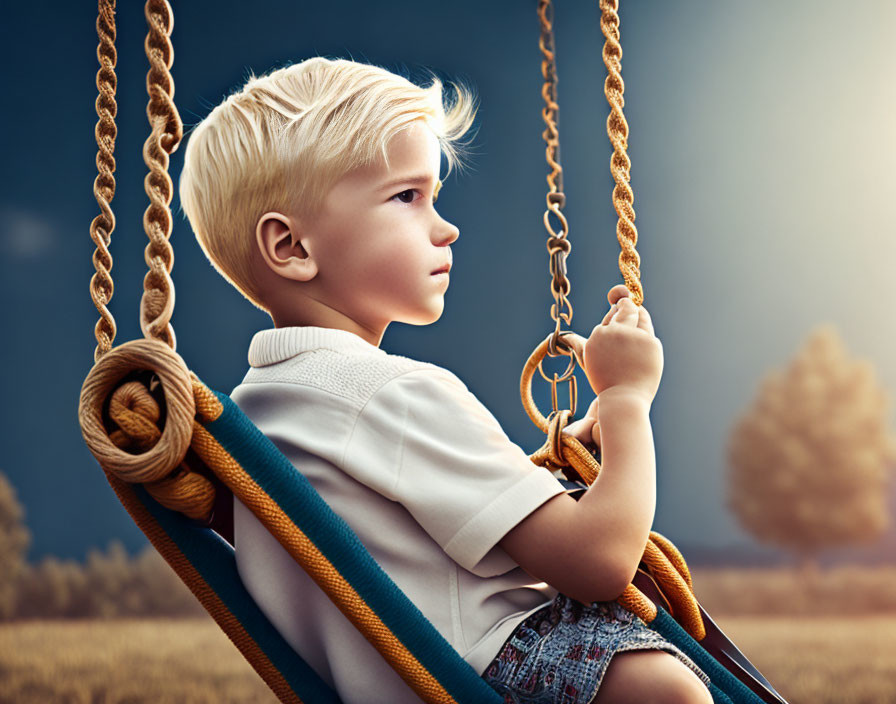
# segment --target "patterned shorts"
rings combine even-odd
[[[552,602],[528,617],[516,628],[481,677],[503,697],[506,704],[588,704],[595,696],[612,657],[617,652],[633,650],[657,649],[672,653],[708,685],[710,679],[686,654],[646,625],[644,621],[615,602],[596,602],[586,605],[560,594]]]

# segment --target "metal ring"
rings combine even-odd
[[[547,434],[549,430],[548,421],[535,404],[532,392],[532,380],[537,369],[547,381],[552,382],[545,375],[540,365],[546,355],[553,333],[547,337],[539,344],[529,357],[525,365],[521,376],[520,387],[521,400],[527,414],[534,424]],[[572,354],[570,365],[573,370],[576,362],[574,353]],[[560,334],[572,334],[571,330]],[[573,415],[574,409],[569,409]],[[570,374],[573,380],[576,378]],[[567,369],[568,374],[571,369]]]

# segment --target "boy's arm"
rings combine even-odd
[[[607,295],[612,307],[587,340],[572,334],[564,338],[579,359],[598,400],[598,423],[593,426],[594,440],[601,447],[602,469],[597,479],[578,503],[563,494],[544,503],[505,535],[499,544],[526,571],[581,602],[608,601],[617,598],[633,578],[647,542],[655,508],[655,455],[649,412],[663,369],[662,349],[646,309],[633,303],[626,286],[614,286]]]
[[[584,603],[615,600],[633,579],[648,538],[654,515],[656,497],[655,480],[655,454],[649,415],[650,403],[641,395],[612,387],[599,395],[599,437],[594,441],[601,446],[602,468],[598,478],[578,502],[564,494],[547,501],[505,535],[500,544],[508,555],[535,578],[543,580],[565,594]]]

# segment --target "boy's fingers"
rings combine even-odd
[[[608,325],[614,314],[615,314],[618,307],[614,303],[610,308],[600,324],[604,326]]]
[[[654,328],[650,314],[645,307],[641,306],[639,308],[639,314],[638,327],[646,331],[652,335],[655,335]]]
[[[585,417],[589,417],[595,420],[599,420],[599,410],[598,399],[596,396],[585,413]]]
[[[617,310],[610,320],[610,324],[616,323],[633,327],[637,327],[639,322],[639,307],[634,304],[630,298],[625,297],[620,299],[617,305]]]
[[[584,444],[592,442],[592,428],[596,422],[593,418],[583,418],[567,425],[562,432],[570,435],[574,437]]]

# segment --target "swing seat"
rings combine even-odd
[[[330,509],[309,482],[227,395],[212,391],[190,374],[196,409],[189,449],[227,491],[217,491],[216,507],[232,506],[231,492],[259,517],[264,525],[425,702],[499,703],[503,700],[459,655],[373,559],[345,521]],[[282,702],[339,703],[339,697],[282,638],[245,589],[237,572],[233,546],[208,524],[226,534],[233,522],[227,511],[218,511],[204,523],[161,505],[143,486],[125,481],[106,469],[107,478],[129,514]],[[657,616],[648,625],[686,652],[712,679],[710,688],[715,703],[785,702],[704,614],[708,636],[699,644],[671,617],[669,603],[643,563],[635,583],[657,606]],[[119,350],[148,349],[176,357],[163,343],[140,340],[124,344],[97,362],[82,391],[82,426],[102,424],[103,395],[120,380],[108,375]],[[174,412],[167,418],[165,434],[173,423]],[[106,375],[103,383],[91,382],[92,377]]]

